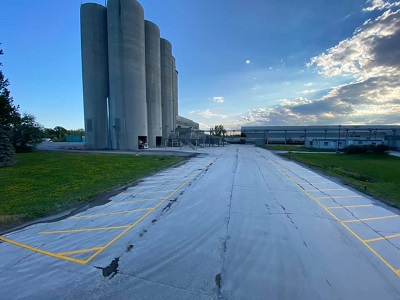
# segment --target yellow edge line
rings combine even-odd
[[[131,225],[125,230],[118,235],[104,246],[101,250],[99,250],[91,256],[85,261],[85,265],[89,262],[103,251],[120,238],[126,233],[134,227],[149,215],[156,209],[160,206],[173,195],[178,191],[183,188],[186,184],[199,175],[205,168],[206,167],[203,167],[194,175],[188,179],[183,183],[175,190],[173,191],[168,195],[159,203],[150,210],[138,220]],[[206,163],[207,166],[210,163]],[[212,160],[208,161],[211,162]]]
[[[0,235],[0,240],[1,240],[10,244],[24,248],[38,253],[50,256],[55,258],[62,259],[80,264],[85,265],[86,263],[85,261],[78,259],[73,258],[59,254],[54,253],[43,250],[21,243],[11,240],[8,239],[1,236]]]
[[[268,162],[280,172],[284,175],[292,182],[311,199],[316,203],[345,228],[357,239],[366,247],[378,258],[391,270],[399,277],[400,277],[400,270],[397,270],[391,265],[378,253],[370,246],[363,240],[353,231],[342,221],[338,218],[321,204],[318,200],[308,193],[301,188],[299,184],[298,184],[284,172],[279,168],[275,166],[275,165],[268,161]]]
[[[113,202],[105,205],[107,205],[108,206],[120,204],[126,204],[142,202],[153,201],[160,201],[163,199],[159,198],[155,198],[151,199],[147,199],[127,201]]]
[[[371,204],[368,204],[364,205],[357,205],[343,206],[327,207],[325,208],[330,209],[337,209],[352,208],[366,207],[370,207],[374,205]]]
[[[84,219],[94,217],[99,217],[112,215],[123,214],[127,213],[145,211],[150,209],[152,208],[140,208],[142,209],[128,210],[115,212],[99,214],[85,215],[79,216],[75,216],[68,218],[71,219]]]
[[[356,195],[352,196],[348,196],[338,195],[335,196],[335,195],[331,196],[326,196],[320,197],[316,197],[316,199],[324,199],[339,198],[362,198],[363,196]]]
[[[359,219],[351,220],[341,221],[344,223],[349,223],[358,222],[369,221],[385,219],[392,218],[396,218],[400,216],[398,215],[389,215],[391,216],[386,216],[370,218]]]
[[[106,227],[92,228],[80,229],[68,230],[50,231],[40,232],[37,234],[54,234],[71,233],[86,232],[95,231],[112,230],[117,229],[126,228],[130,225],[126,226],[118,226]]]
[[[78,250],[66,252],[58,253],[60,255],[66,255],[75,254],[91,252],[101,249],[103,247],[94,247],[96,248],[91,248]]]
[[[317,192],[332,191],[343,191],[347,189],[312,189],[310,190],[306,190],[304,191],[310,192],[314,192],[319,191]]]
[[[162,191],[149,191],[133,192],[135,191],[129,192],[125,192],[118,195],[127,196],[131,196],[144,194],[148,194],[163,193],[168,193],[174,190],[164,190]]]
[[[394,235],[385,236],[378,238],[371,239],[365,240],[363,241],[367,243],[378,241],[389,239],[393,238],[400,237],[400,234],[396,234]]]

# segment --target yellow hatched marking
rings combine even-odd
[[[80,229],[66,230],[50,231],[40,232],[37,234],[54,234],[71,233],[88,232],[93,231],[97,231],[112,230],[126,228],[129,226],[113,226],[111,227],[104,227],[92,228]]]
[[[104,246],[102,247],[86,260],[82,260],[47,251],[8,239],[0,235],[0,240],[19,247],[52,257],[80,264],[85,265],[112,244],[120,238],[139,223],[150,214],[157,208],[166,201],[174,194],[186,185],[192,180],[196,177],[207,167],[212,163],[215,162],[216,158],[208,162],[191,177],[181,184],[178,188],[173,191],[167,196],[159,203],[150,210],[147,213],[134,223],[128,226],[120,226],[126,228],[123,232],[117,235],[117,236]]]
[[[43,250],[42,250],[38,248],[32,247],[28,245],[14,241],[0,236],[0,240],[11,244],[17,246],[42,254],[50,256],[55,258],[62,259],[80,264],[84,265],[86,262],[82,260],[69,257]]]
[[[149,210],[151,209],[151,207],[149,208],[143,208],[139,209],[129,210],[114,212],[98,214],[87,215],[77,216],[70,217],[69,219],[83,219],[95,217],[100,217],[113,215],[124,214],[133,212],[137,212]]]
[[[385,236],[378,238],[371,239],[365,240],[363,241],[367,243],[368,243],[384,240],[394,238],[400,237],[400,234],[395,234],[393,235]]]
[[[94,248],[82,249],[73,251],[58,253],[60,255],[67,255],[83,253],[91,252],[96,251],[102,249],[102,247],[96,247]]]
[[[168,195],[159,203],[138,220],[117,236],[105,245],[102,250],[99,250],[86,260],[85,263],[86,264],[98,255],[108,247],[120,238],[127,232],[137,225],[139,223],[149,215],[157,208],[160,206],[167,200],[171,197],[178,191],[181,189],[193,179],[199,175],[206,167],[210,165],[211,159],[205,166],[197,171],[193,176],[188,179],[183,183],[175,190],[173,191]],[[213,162],[215,162],[215,158]]]
[[[362,222],[367,221],[379,220],[383,219],[396,218],[400,216],[398,215],[389,215],[391,216],[387,216],[377,217],[369,218],[359,219],[351,220],[341,221],[344,223]]]
[[[379,259],[392,271],[398,276],[400,277],[400,270],[397,270],[390,264],[376,251],[367,243],[362,239],[352,230],[351,230],[349,226],[345,224],[345,222],[340,220],[340,219],[329,210],[325,207],[314,197],[306,191],[302,189],[300,185],[296,182],[289,176],[283,171],[270,162],[269,163],[285,176],[293,183],[302,191],[312,200],[323,209],[333,218],[338,222],[345,228],[358,240],[368,249]]]
[[[339,198],[337,199],[344,198],[361,198],[364,196],[356,195],[347,196],[343,195],[334,195],[332,196],[328,196],[316,197],[316,199],[324,199]]]
[[[353,208],[366,207],[370,207],[374,205],[371,204],[368,204],[364,205],[357,205],[343,206],[327,207],[325,208],[330,209],[338,209]]]

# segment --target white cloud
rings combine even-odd
[[[365,3],[371,5],[363,9],[364,12],[369,12],[378,10],[382,10],[389,9],[395,7],[400,6],[400,2],[396,2],[390,3],[386,1],[380,0],[369,0]]]
[[[220,103],[223,103],[224,101],[224,97],[219,96],[215,96],[214,98],[213,96],[213,101]]]
[[[250,60],[246,60],[245,63],[247,64],[251,64],[251,61]]]
[[[304,85],[304,86],[309,87],[313,85],[314,84],[310,82],[305,84]]]
[[[205,109],[207,110],[201,110],[193,111],[193,114],[191,115],[195,114],[202,117],[209,119],[210,118],[219,118],[226,119],[227,117],[227,115],[222,114],[218,114],[213,112],[209,109]]]

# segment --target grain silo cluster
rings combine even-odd
[[[86,138],[86,147],[92,149],[112,149],[135,150],[143,143],[148,143],[148,147],[157,147],[175,131],[178,112],[178,74],[176,70],[175,59],[172,55],[172,46],[169,41],[160,37],[160,31],[157,25],[144,19],[144,12],[142,6],[135,0],[108,0],[107,6],[91,3],[81,4],[81,38],[84,111]]]

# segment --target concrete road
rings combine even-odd
[[[0,299],[378,299],[400,299],[400,220],[398,212],[290,161],[284,160],[265,150],[245,145],[206,149],[207,153],[190,159],[187,163],[147,178],[135,186],[111,198],[109,202],[60,221],[33,225],[0,237]]]

